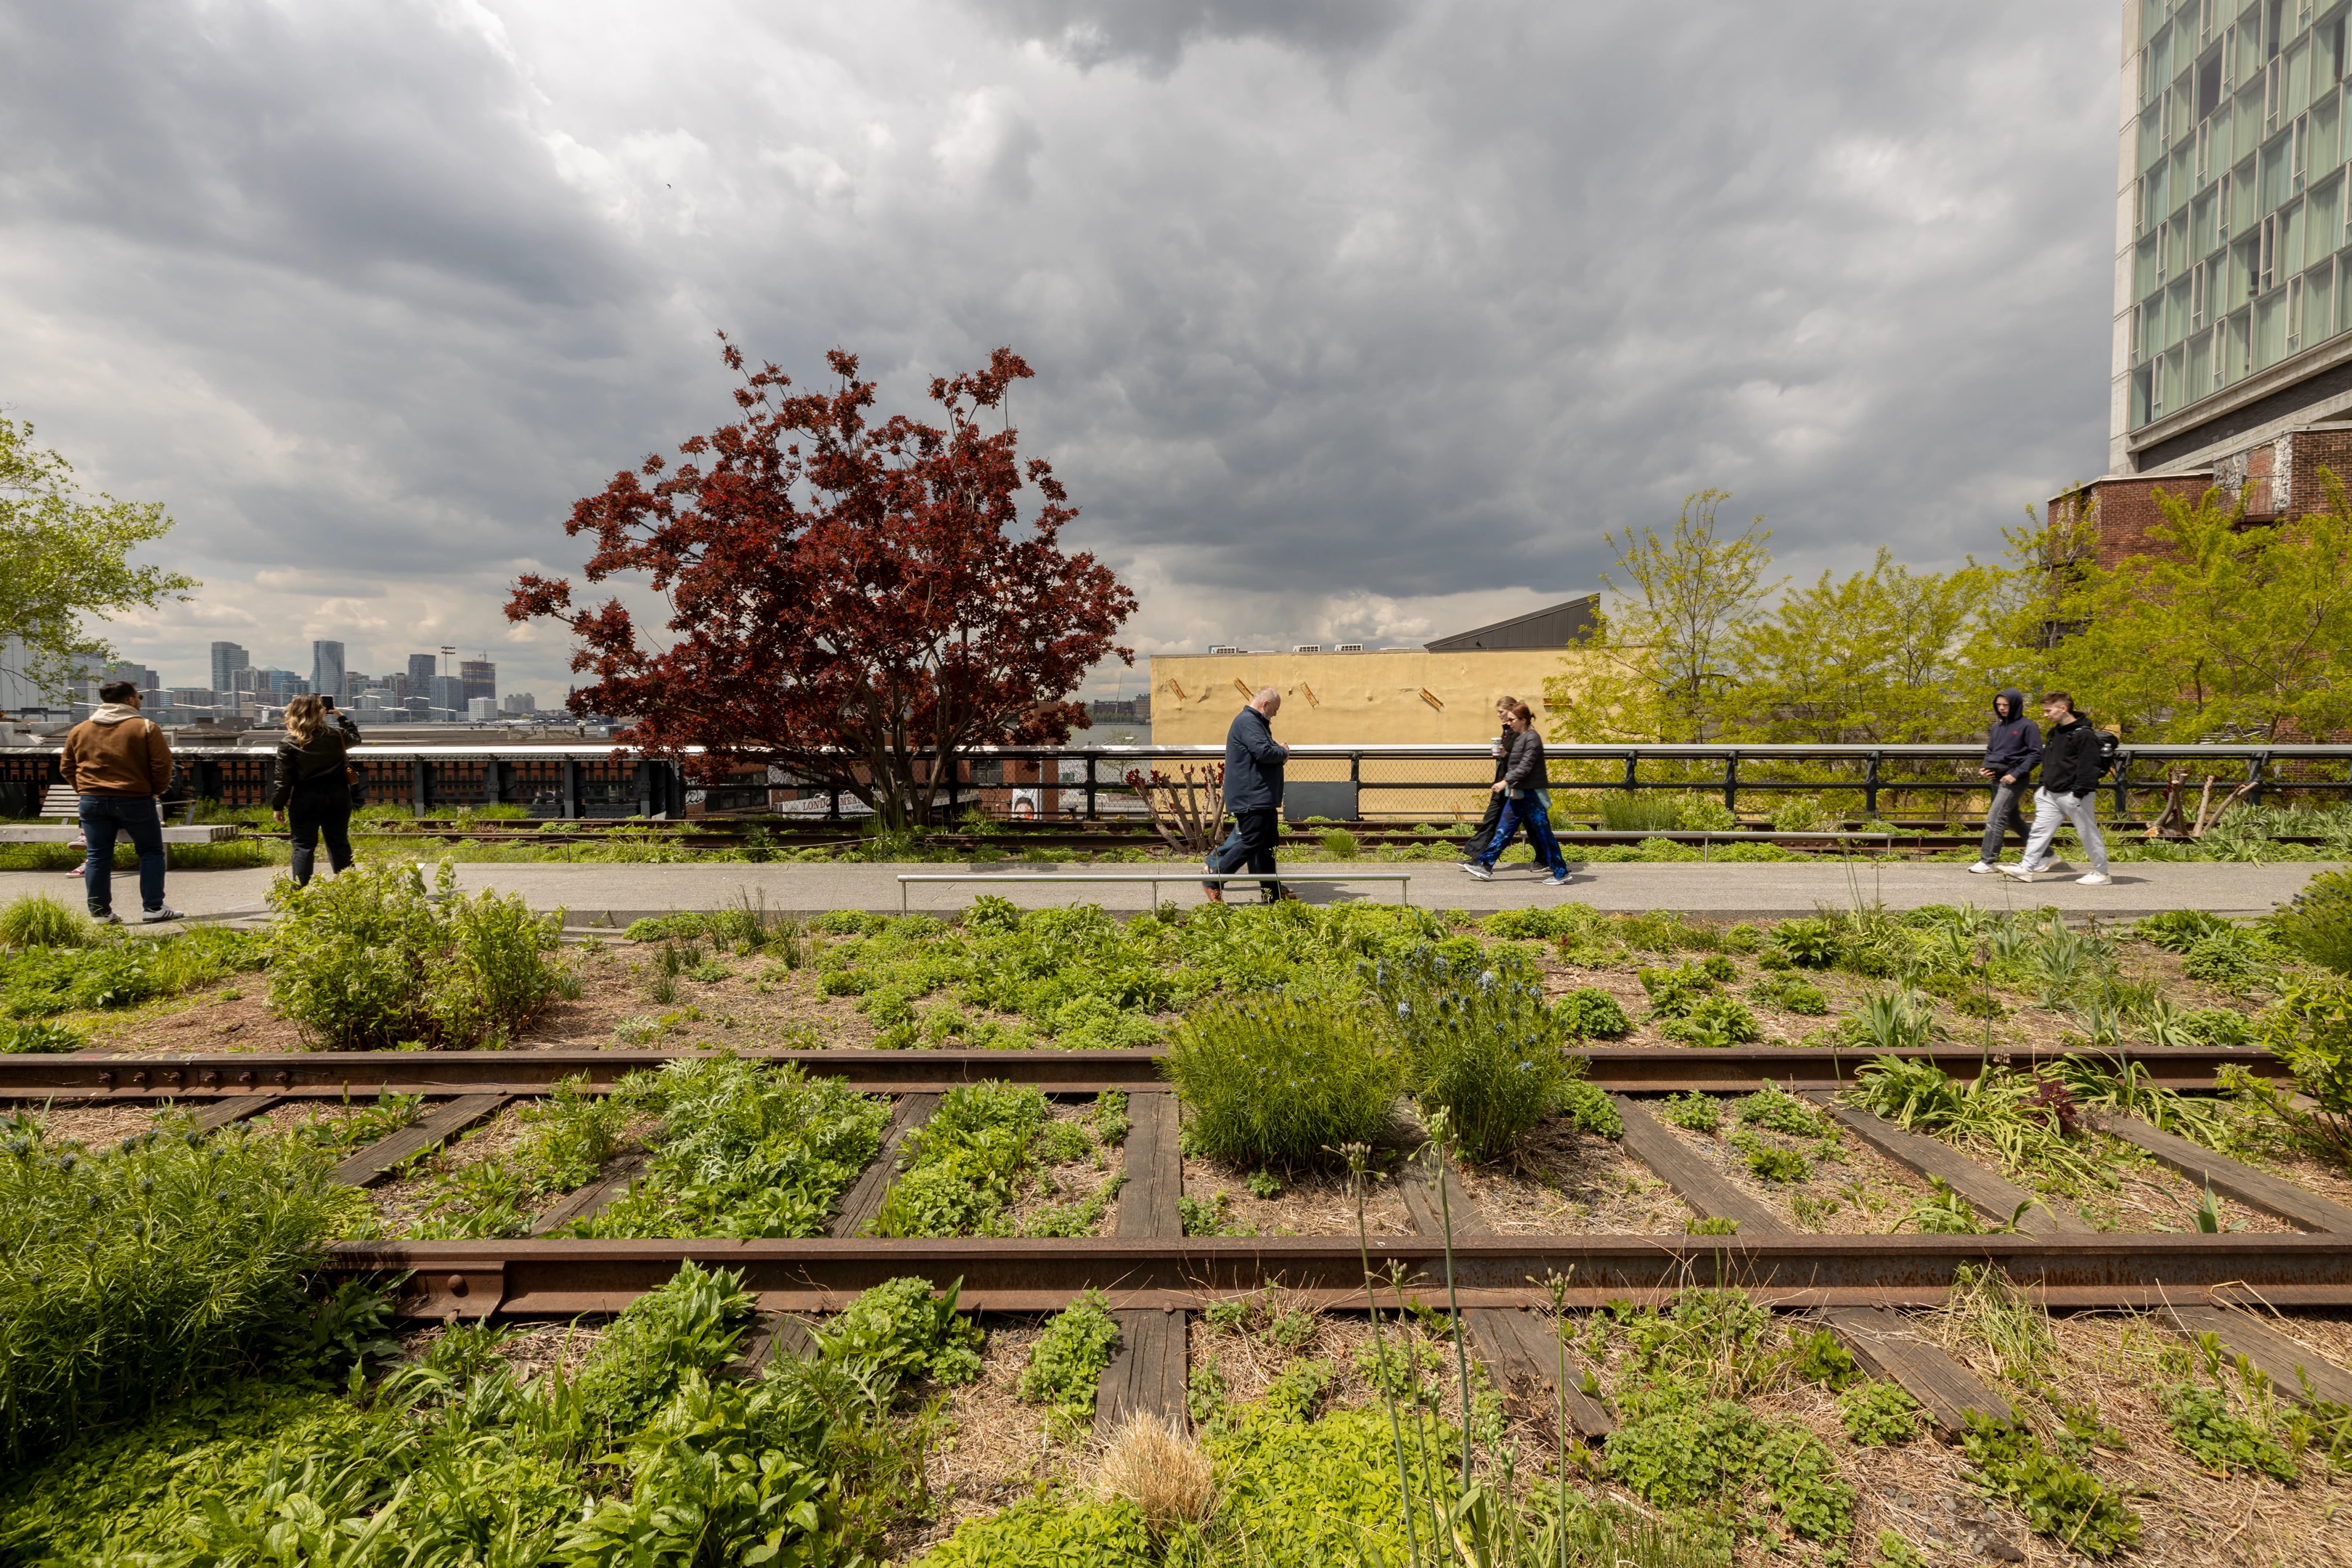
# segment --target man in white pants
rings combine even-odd
[[[2093,871],[2075,879],[2084,885],[2107,885],[2111,880],[2106,853],[2095,822],[2095,806],[2101,763],[2101,736],[2086,718],[2074,712],[2068,693],[2055,691],[2043,694],[2042,703],[2046,727],[2042,763],[2042,783],[2036,793],[2032,832],[2019,865],[2000,869],[2024,881],[2047,866],[2050,847],[2062,820],[2074,825],[2093,864]]]

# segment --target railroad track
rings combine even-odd
[[[380,1092],[444,1095],[490,1092],[524,1097],[548,1093],[561,1081],[576,1079],[590,1090],[604,1089],[626,1074],[658,1068],[672,1060],[729,1056],[776,1064],[793,1063],[814,1075],[840,1078],[873,1093],[928,1092],[989,1079],[1030,1085],[1048,1093],[1077,1095],[1164,1087],[1159,1053],[1148,1050],[636,1050],[592,1048],[519,1051],[422,1052],[403,1051],[117,1055],[96,1053],[0,1056],[0,1100],[120,1100],[372,1098]],[[1577,1050],[1595,1084],[1613,1093],[1750,1092],[1768,1083],[1805,1088],[1835,1087],[1876,1056],[1927,1059],[1955,1077],[1975,1078],[1987,1055],[1977,1047],[1944,1045],[1885,1052],[1798,1047],[1682,1047],[1587,1046]],[[2137,1062],[2158,1086],[2179,1089],[2210,1089],[2224,1065],[2284,1079],[2284,1069],[2261,1047],[2154,1047],[2122,1051],[2003,1049],[1991,1054],[1994,1063],[2017,1068],[2080,1055]]]
[[[1177,1105],[1150,1051],[738,1052],[842,1078],[896,1100],[878,1156],[838,1200],[825,1237],[805,1239],[566,1239],[545,1234],[619,1197],[635,1167],[623,1163],[541,1212],[522,1239],[350,1241],[331,1247],[330,1274],[402,1279],[399,1312],[413,1320],[556,1319],[614,1311],[668,1279],[683,1261],[740,1271],[761,1310],[763,1354],[804,1342],[795,1317],[837,1310],[860,1290],[907,1275],[960,1287],[963,1308],[988,1312],[1054,1311],[1088,1289],[1105,1292],[1121,1327],[1121,1347],[1097,1390],[1098,1431],[1139,1410],[1184,1419],[1188,1315],[1219,1300],[1278,1284],[1298,1303],[1334,1311],[1365,1307],[1367,1251],[1381,1304],[1453,1305],[1498,1388],[1567,1405],[1575,1432],[1596,1439],[1614,1424],[1571,1351],[1560,1389],[1561,1353],[1536,1308],[1662,1302],[1692,1287],[1736,1287],[1777,1310],[1806,1313],[1837,1335],[1870,1374],[1901,1384],[1948,1433],[1974,1411],[2005,1418],[2008,1402],[1900,1316],[1943,1303],[1964,1269],[1993,1269],[2052,1310],[2146,1310],[2184,1335],[2210,1333],[2293,1395],[2352,1403],[2352,1375],[2296,1344],[2275,1321],[2284,1310],[2352,1307],[2352,1208],[2124,1116],[2105,1128],[2202,1187],[2295,1226],[2294,1233],[2095,1233],[1952,1147],[1827,1098],[1871,1054],[1809,1048],[1595,1047],[1580,1053],[1624,1120],[1623,1152],[1664,1184],[1696,1218],[1735,1226],[1730,1235],[1496,1234],[1454,1179],[1407,1158],[1390,1171],[1417,1234],[1372,1237],[1186,1237],[1177,1201],[1185,1183]],[[358,1186],[378,1182],[520,1098],[546,1093],[566,1078],[605,1089],[623,1075],[709,1051],[576,1051],[0,1058],[0,1098],[103,1104],[179,1100],[200,1105],[199,1125],[218,1128],[287,1101],[415,1092],[437,1100],[420,1121],[345,1158],[335,1174]],[[1127,1092],[1130,1124],[1112,1236],[1075,1238],[875,1239],[859,1234],[885,1201],[898,1148],[953,1086],[992,1077],[1066,1096]],[[1919,1177],[1940,1180],[2004,1235],[1802,1235],[1675,1140],[1644,1103],[1668,1091],[1749,1091],[1769,1081],[1824,1104],[1845,1132]],[[2278,1072],[2260,1051],[2155,1049],[2128,1053],[2170,1087],[2210,1087],[2222,1065]],[[1962,1077],[1979,1070],[1979,1051],[1941,1047],[1910,1052]],[[2009,1065],[2102,1053],[2015,1053]]]

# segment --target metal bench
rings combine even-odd
[[[38,816],[68,818],[62,824],[0,824],[0,844],[68,843],[80,837],[78,795],[67,786],[55,785],[46,792]],[[238,830],[235,824],[165,826],[163,830],[165,844],[197,844],[221,842],[236,837]]]
[[[1158,887],[1163,883],[1246,882],[1293,884],[1335,884],[1380,881],[1398,883],[1401,903],[1410,905],[1409,888],[1412,873],[1358,873],[1321,876],[1284,872],[1259,874],[1242,872],[1209,873],[1204,868],[1156,874],[1034,873],[997,873],[982,871],[949,874],[902,874],[896,877],[900,888],[902,914],[908,913],[908,884],[976,882],[999,883],[1096,883],[1152,886],[1155,907],[1159,901]]]

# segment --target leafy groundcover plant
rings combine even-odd
[[[366,1209],[363,1196],[328,1179],[331,1155],[293,1136],[238,1127],[199,1139],[193,1131],[150,1131],[98,1152],[48,1142],[32,1118],[10,1118],[0,1150],[0,1450],[16,1460],[96,1422],[122,1420],[256,1362],[308,1311],[302,1277],[343,1223]]]
[[[93,1436],[0,1483],[0,1560],[147,1563],[168,1568],[241,1563],[330,1563],[347,1568],[482,1565],[616,1568],[623,1564],[832,1563],[880,1561],[885,1530],[927,1502],[921,1466],[933,1419],[908,1398],[919,1375],[953,1382],[974,1367],[950,1299],[942,1310],[922,1281],[892,1281],[854,1300],[835,1329],[819,1328],[814,1356],[776,1356],[749,1383],[723,1376],[751,1313],[738,1277],[688,1265],[598,1334],[577,1372],[520,1375],[499,1352],[512,1330],[468,1324],[445,1331],[413,1362],[341,1394],[300,1379],[242,1380]]]
[[[534,916],[520,896],[459,896],[452,866],[443,862],[431,892],[415,866],[359,867],[301,889],[281,879],[269,897],[280,917],[268,936],[272,1005],[320,1043],[336,1049],[382,1048],[412,1044],[447,1049],[501,1045],[559,995],[578,995],[577,978],[549,956],[559,945],[560,917]]]

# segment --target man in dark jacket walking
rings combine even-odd
[[[2005,834],[2013,830],[2021,842],[2030,842],[2030,829],[2018,805],[2042,759],[2042,742],[2040,728],[2026,714],[2023,692],[2012,688],[2000,690],[1994,701],[1994,720],[1990,731],[1980,776],[1993,782],[1979,860],[1969,868],[1973,874],[1990,874],[1998,865]]]
[[[2086,885],[2105,885],[2112,881],[2105,845],[2095,824],[2095,793],[2102,767],[2102,736],[2086,718],[2074,711],[2069,695],[2052,691],[2042,698],[2047,730],[2042,758],[2042,784],[2036,793],[2032,832],[2018,867],[2000,867],[2005,873],[2027,881],[2047,865],[2050,847],[2062,820],[2073,824],[2095,868],[2076,880]]]
[[[1270,722],[1281,705],[1280,691],[1269,686],[1259,690],[1229,727],[1223,767],[1224,807],[1234,818],[1234,827],[1225,841],[1207,858],[1206,868],[1213,872],[1247,871],[1268,876],[1276,870],[1275,855],[1287,751],[1271,737]],[[1213,901],[1223,901],[1223,883],[1203,882],[1203,890]],[[1260,883],[1263,896],[1269,900],[1284,896],[1278,883]]]

